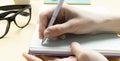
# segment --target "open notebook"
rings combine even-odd
[[[35,55],[44,55],[59,56],[65,56],[72,55],[70,51],[70,44],[74,41],[78,42],[82,45],[81,46],[86,48],[95,50],[101,53],[106,56],[120,56],[120,38],[116,36],[118,35],[114,34],[105,34],[89,35],[67,35],[67,39],[63,40],[60,39],[56,41],[52,41],[50,40],[46,42],[45,42],[44,46],[40,44],[42,43],[41,42],[42,40],[38,38],[38,26],[36,26],[36,28],[35,32],[33,36],[33,39],[31,43],[29,53]]]

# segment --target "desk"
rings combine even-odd
[[[32,9],[32,18],[30,24],[26,27],[21,30],[18,28],[13,24],[11,25],[12,27],[11,26],[9,33],[4,37],[6,38],[0,39],[0,61],[26,61],[22,56],[23,51],[24,52],[28,52],[31,39],[32,39],[32,36],[35,28],[35,24],[37,23],[38,18],[38,14],[39,8],[43,5],[42,2],[44,1],[40,0],[29,0],[31,1]],[[119,13],[120,15],[120,8],[119,10],[117,6],[120,6],[119,1],[120,3],[120,0],[91,0],[91,5],[81,5],[84,6],[98,6],[103,7],[108,9],[112,12],[115,13]],[[0,0],[0,5],[5,5],[14,4],[13,1],[14,0]],[[111,57],[110,61],[120,61],[120,59],[112,59]]]

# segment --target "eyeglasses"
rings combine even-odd
[[[0,39],[4,37],[8,32],[10,27],[11,22],[13,21],[17,27],[22,28],[26,27],[29,23],[31,18],[31,6],[28,4],[24,5],[13,5],[1,6],[0,9]]]

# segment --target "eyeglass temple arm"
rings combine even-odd
[[[7,10],[18,9],[22,9],[26,7],[30,7],[32,6],[28,4],[26,5],[10,5],[4,6],[0,6],[0,10]]]
[[[7,11],[9,12],[5,12],[0,14],[0,18],[3,18],[9,14],[19,12],[17,11]]]
[[[9,14],[13,13],[17,13],[19,11],[7,11],[9,12],[5,12],[0,14],[0,18],[3,18]],[[19,15],[28,16],[30,14],[26,12],[23,12]]]

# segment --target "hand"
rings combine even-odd
[[[86,49],[80,46],[81,45],[75,42],[73,42],[71,46],[71,50],[73,54],[74,54],[77,59],[77,61],[108,61],[103,55],[95,51]]]
[[[77,59],[75,57],[71,56],[70,56],[66,58],[62,58],[62,59],[54,57],[50,58],[52,57],[47,57],[47,55],[44,59],[44,60],[41,59],[32,55],[24,53],[23,55],[26,59],[27,61],[77,61]]]
[[[77,42],[73,42],[71,45],[71,50],[74,56],[70,56],[66,58],[55,58],[49,59],[46,61],[108,61],[104,56],[99,53],[95,51],[82,48]],[[43,60],[34,56],[27,54],[23,54],[23,55],[27,60],[28,61],[43,61]]]
[[[54,9],[55,8],[42,12],[40,15],[40,22],[39,33],[39,37],[42,38],[46,37],[49,38],[53,39],[59,36],[64,39],[65,38],[64,34],[66,33],[81,34],[89,34],[90,32],[90,34],[101,32],[105,30],[103,29],[108,29],[108,24],[107,27],[105,26],[104,22],[106,23],[110,21],[111,21],[111,17],[105,13],[104,14],[100,14],[95,12],[87,11],[80,9],[68,6],[63,6],[60,11],[56,20],[55,21],[54,25],[49,27],[47,27],[47,25],[53,13]]]

